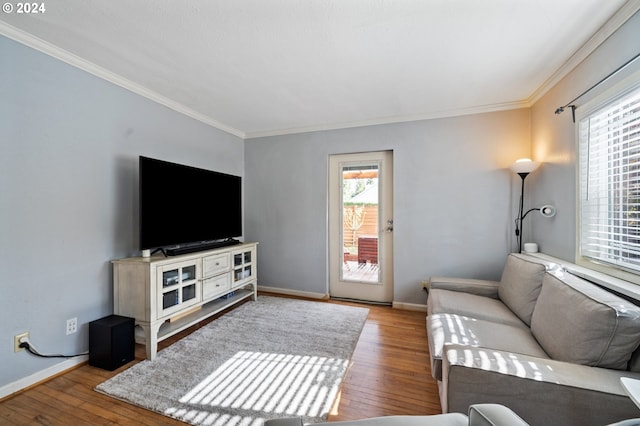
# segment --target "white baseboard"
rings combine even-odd
[[[325,300],[329,298],[329,294],[323,293],[309,292],[296,290],[273,287],[265,286],[258,285],[258,291],[262,291],[270,293],[281,294],[310,298],[315,299],[320,299]]]
[[[281,294],[324,300],[329,299],[329,294],[323,293],[308,292],[296,290],[258,285],[258,291],[263,291],[268,293]],[[427,312],[427,306],[424,304],[417,304],[401,302],[394,302],[392,304],[392,308],[397,309],[413,311]]]
[[[16,381],[0,387],[0,400],[6,397],[47,380],[53,377],[87,361],[89,356],[85,355],[73,358],[39,371],[29,376],[23,378]]]
[[[423,304],[419,304],[400,302],[396,302],[394,301],[391,306],[395,309],[399,309],[413,311],[427,312],[427,306]]]

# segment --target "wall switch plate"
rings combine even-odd
[[[19,346],[21,342],[19,341],[22,339],[26,337],[28,340],[29,336],[29,332],[25,332],[14,336],[14,352],[19,352],[23,350],[25,349]]]
[[[69,335],[77,332],[77,317],[69,319],[68,319],[66,323],[66,334]]]

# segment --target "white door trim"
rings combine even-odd
[[[362,153],[331,155],[329,159],[329,169],[328,212],[329,224],[328,228],[329,254],[329,293],[331,297],[351,299],[383,303],[391,303],[393,299],[393,224],[387,222],[393,220],[393,156],[392,151],[378,151]],[[347,166],[353,166],[359,164],[368,165],[379,164],[379,205],[378,228],[378,255],[379,277],[378,282],[343,279],[344,251],[342,236],[343,225],[342,176],[342,169]]]

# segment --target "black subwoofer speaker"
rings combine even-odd
[[[126,317],[115,315],[112,315],[96,320],[89,323],[89,364],[101,368],[111,371],[116,369],[134,359],[135,343],[134,330],[135,324],[133,318]]]

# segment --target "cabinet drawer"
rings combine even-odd
[[[227,252],[227,254],[215,255],[209,256],[203,258],[203,276],[208,277],[217,273],[223,272],[229,270],[230,266],[230,256]]]
[[[230,274],[224,274],[219,276],[206,279],[203,282],[203,300],[206,300],[220,294],[230,290],[231,285]]]

